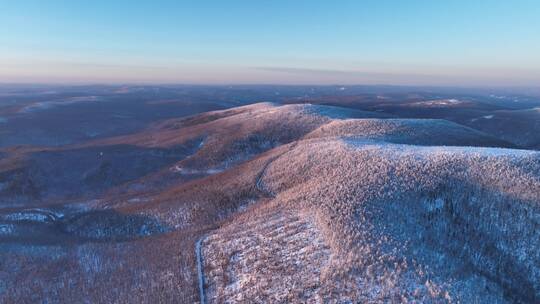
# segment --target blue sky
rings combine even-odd
[[[408,1],[301,1],[203,1],[81,1],[24,1],[0,0],[0,82],[75,82],[126,83],[130,82],[202,83],[367,84],[453,85],[466,86],[540,86],[540,2],[531,0],[504,1],[500,0]]]

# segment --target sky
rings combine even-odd
[[[0,82],[9,83],[174,83],[197,84],[370,84],[480,86],[540,86],[540,0],[460,0],[446,1],[412,0],[345,1],[299,0],[248,1],[240,0],[146,1],[64,0],[0,0]]]

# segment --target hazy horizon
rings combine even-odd
[[[540,40],[539,4],[534,1],[455,1],[451,3],[427,2],[417,0],[404,3],[396,1],[342,1],[332,4],[315,1],[274,1],[270,3],[257,3],[246,1],[212,2],[159,1],[159,4],[97,1],[90,3],[63,1],[24,1],[0,4],[0,17],[5,25],[0,28],[2,40],[0,48],[0,83],[112,84],[261,85],[373,85],[473,87],[523,87],[538,88],[540,83]]]

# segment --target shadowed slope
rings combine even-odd
[[[535,149],[540,149],[540,107],[522,110],[517,110],[495,111],[486,115],[474,118],[467,124],[470,126],[503,139],[521,146],[528,147]]]

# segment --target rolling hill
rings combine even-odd
[[[51,147],[30,146],[2,148],[0,162],[0,198],[3,203],[0,213],[0,300],[6,303],[47,302],[306,303],[395,302],[452,303],[540,302],[540,152],[520,149],[514,141],[444,119],[404,118],[394,113],[325,105],[259,103],[156,122],[132,133]]]

